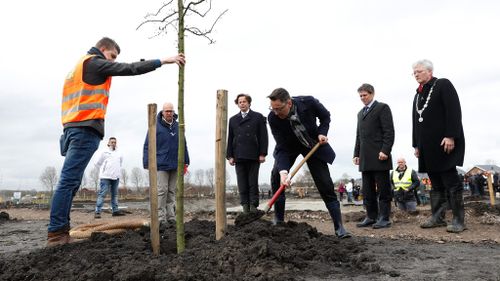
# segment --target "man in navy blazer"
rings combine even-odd
[[[374,100],[375,91],[373,86],[365,83],[358,88],[358,92],[361,100],[365,106],[358,114],[357,130],[355,147],[353,157],[353,163],[359,166],[359,170],[362,174],[362,191],[367,214],[365,219],[356,226],[361,227],[373,226],[374,230],[391,226],[390,218],[392,197],[390,179],[390,171],[393,167],[391,157],[391,152],[394,141],[395,134],[391,110],[387,104]]]
[[[291,98],[288,92],[282,88],[277,88],[269,95],[271,112],[268,116],[268,121],[276,143],[273,155],[275,160],[274,166],[271,175],[271,184],[273,193],[277,191],[281,184],[289,186],[290,182],[288,172],[293,165],[299,154],[306,155],[317,142],[321,144],[317,151],[308,159],[307,164],[317,188],[326,206],[333,221],[335,233],[339,238],[346,238],[352,235],[343,228],[340,204],[334,191],[334,185],[330,175],[327,163],[332,164],[335,158],[335,153],[329,144],[327,136],[330,122],[330,112],[315,98],[311,96],[299,96]],[[285,196],[282,192],[274,205],[275,215],[275,224],[284,224],[285,202]],[[316,124],[319,119],[319,126]]]
[[[240,198],[240,202],[243,208],[243,213],[255,213],[259,204],[259,192],[258,181],[260,164],[264,162],[267,154],[268,146],[268,136],[266,122],[266,118],[261,114],[250,109],[252,98],[246,94],[239,94],[234,101],[241,111],[230,118],[229,123],[227,147],[226,157],[230,165],[235,166],[238,187]]]

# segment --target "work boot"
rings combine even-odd
[[[284,197],[280,196],[275,202],[274,207],[274,217],[275,215],[274,221],[275,223],[279,223],[284,222],[285,212],[285,201]]]
[[[257,213],[258,210],[256,206],[252,204],[250,204],[249,207],[249,212],[252,213]]]
[[[286,223],[283,221],[279,221],[273,220],[272,223],[273,226],[282,227],[286,226]]]
[[[247,214],[250,213],[250,206],[247,204],[243,204],[242,206],[243,210],[243,214]]]
[[[71,227],[67,226],[55,232],[48,232],[47,241],[46,247],[55,247],[55,246],[67,244],[73,242],[73,239],[70,237],[69,232],[70,228]]]
[[[422,228],[428,228],[443,227],[447,225],[445,221],[445,214],[447,207],[447,202],[446,197],[444,192],[432,191],[431,189],[430,193],[430,197],[431,209],[432,214],[430,218],[419,226]]]
[[[361,222],[355,225],[358,227],[367,227],[372,225],[377,222],[375,221],[377,220],[368,217],[364,217],[366,218]]]
[[[391,222],[390,220],[383,219],[381,216],[377,221],[377,222],[373,224],[372,228],[375,229],[386,228],[390,227],[392,223]]]
[[[341,210],[340,209],[340,205],[339,201],[334,201],[326,204],[325,204],[333,221],[335,233],[336,236],[341,239],[348,238],[352,236],[352,234],[350,233],[343,227]]]
[[[464,206],[462,194],[462,191],[451,194],[450,195],[450,200],[449,200],[451,207],[453,215],[452,223],[447,225],[447,231],[450,232],[455,233],[459,233],[467,229],[464,222],[464,216],[465,218],[464,210]]]

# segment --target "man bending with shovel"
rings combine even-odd
[[[326,206],[333,221],[336,236],[340,238],[347,238],[352,236],[343,226],[340,205],[334,190],[334,185],[330,175],[327,163],[332,164],[335,158],[335,153],[329,144],[327,136],[330,122],[330,112],[315,98],[311,96],[299,96],[291,98],[288,92],[282,88],[277,88],[269,95],[271,111],[268,116],[268,121],[276,143],[275,149],[273,154],[275,161],[271,176],[271,184],[273,193],[277,192],[281,185],[290,186],[290,178],[288,173],[299,154],[306,156],[319,141],[319,149],[306,160],[308,166],[316,186]],[[274,206],[275,214],[274,224],[284,224],[285,204],[285,196],[283,191],[277,199]],[[316,124],[319,119],[319,126]]]

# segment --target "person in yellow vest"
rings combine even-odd
[[[396,203],[399,209],[411,213],[416,213],[416,199],[415,195],[414,190],[419,187],[419,179],[416,171],[412,169],[407,167],[406,162],[404,158],[399,158],[397,161],[397,168],[391,172],[391,183],[393,190]]]
[[[69,235],[70,225],[70,214],[73,198],[80,186],[85,169],[104,136],[104,122],[107,107],[112,76],[129,76],[145,74],[154,70],[165,64],[175,63],[182,67],[185,63],[185,58],[183,54],[161,59],[147,60],[131,63],[119,63],[115,61],[120,52],[120,46],[113,40],[105,36],[97,42],[95,46],[90,49],[86,55],[79,59],[75,67],[66,77],[63,89],[61,111],[63,131],[60,141],[61,154],[65,159],[57,186],[52,201],[48,229],[47,246],[49,247],[72,242]]]

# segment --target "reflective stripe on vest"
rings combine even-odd
[[[407,167],[407,168],[401,180],[399,178],[399,172],[396,170],[393,171],[393,176],[392,178],[394,185],[396,191],[403,189],[404,191],[408,191],[408,189],[412,184],[411,175],[412,173],[412,169]]]
[[[111,83],[111,75],[103,84],[97,85],[92,85],[88,84],[83,81],[83,66],[85,61],[96,55],[86,55],[81,58],[72,72],[70,72],[66,78],[63,90],[62,105],[61,109],[62,123],[77,122],[95,119],[104,119],[105,117]]]

